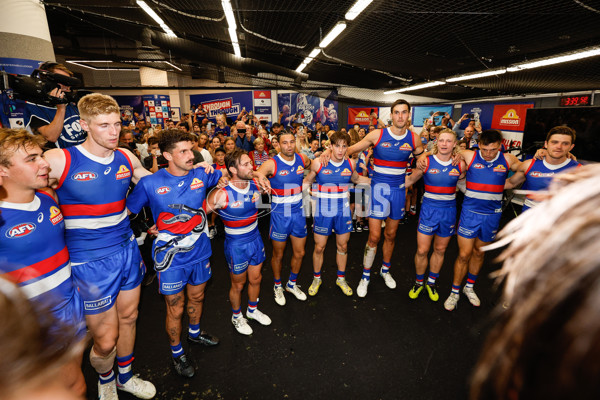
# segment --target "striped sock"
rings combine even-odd
[[[99,380],[101,384],[106,384],[111,382],[115,379],[115,375],[113,370],[112,369],[102,374],[99,374]]]
[[[345,279],[345,271],[343,271],[337,270],[337,279],[341,280]]]
[[[290,288],[294,288],[294,287],[296,284],[296,282],[298,274],[293,272],[289,274],[291,275],[290,276],[287,285]]]
[[[466,287],[469,288],[473,288],[473,286],[478,276],[470,273],[468,273]]]
[[[242,317],[241,312],[241,307],[237,309],[233,309],[232,307],[233,317],[236,319],[238,319]]]
[[[457,294],[459,294],[460,288],[460,286],[458,285],[454,285],[453,283],[451,292]]]
[[[314,278],[321,279],[321,273],[320,271],[318,272],[313,272],[313,274]]]
[[[381,272],[382,274],[387,273],[389,273],[389,271],[391,264],[390,262],[382,262]]]
[[[439,277],[439,273],[434,273],[430,272],[428,277],[427,284],[429,285],[433,285],[436,283],[436,279]]]
[[[423,284],[424,278],[424,274],[417,274],[416,277],[416,281],[415,281],[417,285],[422,286]]]
[[[180,341],[180,343],[174,346],[170,345],[171,349],[173,358],[176,358],[182,355],[183,355],[184,351]]]
[[[367,279],[365,280],[370,281],[370,269],[363,268],[362,280],[363,279]]]
[[[280,288],[282,286],[281,283],[281,279],[274,279],[274,284],[276,288]]]
[[[254,302],[249,301],[248,304],[248,310],[247,308],[248,313],[252,314],[257,308],[258,300]]]
[[[134,359],[133,352],[130,355],[122,357],[116,357],[118,368],[119,375],[118,376],[118,383],[122,385],[126,383],[133,375],[131,366]]]
[[[191,324],[190,322],[188,329],[188,335],[193,338],[197,338],[199,336],[200,332],[200,324]]]

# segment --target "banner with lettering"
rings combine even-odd
[[[491,125],[492,129],[496,129],[506,131],[515,131],[522,132],[524,129],[527,109],[534,107],[534,103],[530,103],[526,104],[500,104],[494,106],[493,116]]]
[[[315,129],[315,122],[320,121],[323,125],[327,125],[333,130],[338,130],[338,110],[337,91],[332,91],[326,98],[300,93],[288,93],[278,94],[278,111],[281,116],[281,122],[285,127],[296,122],[301,123],[311,129]]]
[[[348,127],[352,127],[354,124],[358,124],[362,127],[367,128],[371,124],[376,125],[377,123],[376,119],[371,119],[370,115],[373,111],[378,117],[379,113],[379,108],[377,107],[362,108],[356,107],[348,107]]]
[[[204,109],[208,111],[207,118],[213,122],[216,122],[216,116],[220,114],[225,113],[228,119],[235,121],[240,112],[245,109],[247,112],[253,111],[253,91],[243,91],[241,92],[232,92],[216,93],[192,95],[190,97],[190,103],[194,105],[201,105]]]

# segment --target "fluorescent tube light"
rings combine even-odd
[[[326,48],[346,27],[347,26],[345,22],[338,22],[332,29],[324,38],[320,43],[319,46],[321,48]]]
[[[592,49],[583,50],[575,53],[543,59],[525,63],[517,64],[506,69],[510,72],[514,72],[522,70],[530,69],[552,65],[561,63],[568,62],[591,57],[600,55],[600,48],[590,48]]]
[[[501,69],[493,70],[470,74],[463,75],[446,79],[446,82],[455,82],[467,80],[480,78],[490,76],[500,75],[505,73],[508,71],[504,68]]]
[[[137,4],[149,15],[154,19],[168,36],[175,37],[177,37],[173,31],[166,25],[160,16],[142,0],[137,0]]]
[[[348,20],[353,20],[374,0],[357,0],[354,4],[348,11],[345,15],[345,19]]]
[[[313,59],[320,53],[321,49],[320,48],[316,48],[312,50],[308,57]]]
[[[445,82],[441,81],[431,81],[433,82],[429,82],[422,84],[416,85],[403,88],[384,92],[384,94],[402,93],[402,92],[418,90],[422,89],[441,85],[445,84]]]

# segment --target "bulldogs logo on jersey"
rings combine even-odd
[[[33,232],[36,228],[35,224],[27,222],[28,223],[22,223],[14,226],[10,228],[6,231],[6,238],[17,238],[26,236]]]
[[[55,206],[51,206],[50,209],[50,220],[53,225],[57,225],[59,223],[63,220],[63,216],[59,208]]]
[[[94,172],[86,171],[82,172],[78,172],[72,175],[72,180],[78,181],[81,182],[90,181],[96,179],[97,179],[98,175]]]
[[[155,191],[157,194],[162,195],[169,193],[171,190],[171,188],[167,186],[164,186],[157,188]]]
[[[194,178],[190,186],[191,190],[195,190],[204,187],[204,185],[203,181],[197,178]]]
[[[128,178],[131,176],[131,172],[125,165],[121,165],[119,168],[119,169],[116,174],[116,179],[119,180],[123,179]]]

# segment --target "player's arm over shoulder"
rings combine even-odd
[[[62,175],[63,175],[66,164],[66,157],[62,149],[55,148],[49,150],[44,153],[44,159],[48,162],[50,166],[49,181],[49,186],[55,189]]]
[[[141,162],[129,149],[119,148],[119,150],[123,151],[127,156],[132,164],[133,169],[132,180],[133,184],[137,184],[142,177],[153,174],[144,168]]]

